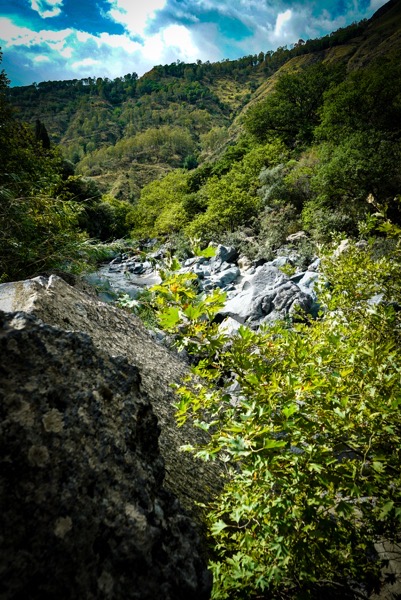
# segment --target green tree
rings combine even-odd
[[[35,275],[46,270],[56,268],[70,268],[73,264],[77,264],[81,242],[85,236],[79,232],[78,221],[80,210],[75,202],[58,198],[53,192],[57,186],[61,184],[63,176],[63,162],[59,151],[55,148],[49,150],[46,145],[36,139],[32,128],[15,120],[13,111],[6,98],[8,82],[3,70],[0,75],[0,159],[1,163],[0,180],[0,245],[2,249],[0,261],[0,280],[3,281]]]
[[[246,129],[260,141],[274,137],[278,137],[290,146],[308,144],[312,141],[315,128],[319,122],[319,109],[322,105],[324,92],[335,82],[339,81],[343,77],[342,69],[338,67],[332,67],[319,63],[293,73],[282,73],[279,77],[273,91],[265,99],[249,109],[245,116],[244,122]]]
[[[156,180],[148,184],[142,189],[140,198],[137,204],[130,212],[127,217],[127,225],[132,228],[132,235],[146,237],[154,235],[170,233],[181,229],[187,220],[186,214],[183,203],[189,191],[187,181],[188,174],[184,171],[178,169],[168,174],[160,180]]]

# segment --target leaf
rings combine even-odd
[[[207,258],[211,258],[215,256],[216,252],[216,248],[213,247],[213,246],[209,246],[203,250],[199,251],[200,252],[196,255]]]
[[[290,405],[282,409],[282,412],[286,418],[288,418],[298,410],[298,409],[297,405],[293,403],[293,404]]]
[[[394,502],[392,501],[387,501],[382,507],[381,511],[379,515],[379,520],[384,520],[388,514],[393,508],[394,506]]]
[[[286,446],[286,442],[284,441],[274,440],[270,439],[266,439],[263,445],[264,449],[282,448],[282,447]]]
[[[315,463],[309,463],[309,469],[318,473],[321,473],[323,470],[323,466],[319,464]]]
[[[382,462],[378,461],[374,461],[372,464],[372,467],[376,472],[381,473],[384,471],[384,465]]]
[[[159,321],[161,325],[164,329],[170,329],[174,327],[180,320],[178,307],[169,307],[159,314]]]
[[[222,530],[228,527],[228,526],[224,521],[220,520],[219,520],[211,526],[211,531],[213,535],[219,535]]]

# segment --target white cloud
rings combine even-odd
[[[14,24],[11,19],[4,17],[0,17],[0,39],[6,43],[8,47],[15,46],[25,46],[29,47],[44,44],[48,44],[59,50],[65,46],[68,37],[69,37],[74,33],[74,29],[66,29],[58,31],[48,30],[41,30],[37,32],[32,30],[27,27],[21,27]]]
[[[49,56],[45,55],[36,55],[33,59],[33,60],[35,63],[39,63],[50,62],[50,60]]]
[[[26,27],[19,27],[7,18],[0,18],[0,34],[1,44],[6,54],[11,56],[11,52],[18,53],[18,61],[20,65],[28,65],[25,76],[30,78],[21,84],[28,84],[33,81],[66,79],[78,77],[105,77],[114,78],[135,70],[140,76],[157,64],[168,64],[178,59],[185,62],[193,62],[198,59],[209,60],[211,51],[218,60],[218,52],[211,42],[205,42],[204,35],[198,31],[199,37],[193,35],[190,29],[181,25],[171,25],[152,35],[148,36],[140,42],[132,39],[128,34],[116,35],[105,33],[95,35],[69,28],[59,31],[43,30],[36,32]],[[17,74],[19,85],[21,75]]]
[[[33,80],[66,79],[78,77],[106,77],[113,78],[135,71],[140,75],[151,69],[155,64],[168,64],[178,59],[185,62],[193,62],[197,59],[215,61],[227,56],[236,57],[257,53],[294,43],[301,37],[306,39],[323,35],[372,13],[384,4],[386,0],[370,0],[370,7],[362,13],[357,0],[346,0],[347,14],[333,17],[333,3],[329,0],[319,0],[318,4],[303,0],[211,0],[139,0],[107,0],[109,18],[123,25],[127,32],[116,36],[105,32],[96,35],[70,28],[59,31],[40,30],[35,32],[28,27],[17,26],[12,19],[0,17],[0,38],[4,53],[3,59],[11,66],[19,64],[19,72],[15,72],[15,79],[20,84],[29,83]],[[43,16],[55,16],[57,11],[61,11],[62,0],[29,0],[33,9]],[[232,34],[225,36],[220,32],[224,30],[225,16],[242,23],[242,39],[236,40]],[[221,14],[219,21],[205,22],[209,11]],[[173,14],[176,22],[170,22]]]
[[[71,64],[71,68],[75,70],[80,70],[80,69],[99,65],[99,61],[88,57],[81,60],[75,62]]]
[[[58,16],[62,13],[61,9],[63,5],[63,0],[30,0],[31,8],[35,11],[43,18],[49,18]]]
[[[278,13],[274,30],[274,37],[280,38],[284,35],[285,37],[286,24],[290,22],[292,18],[293,14],[291,10],[292,9],[288,9],[282,13]]]
[[[141,2],[130,0],[108,0],[111,6],[108,16],[116,22],[122,24],[130,35],[136,35],[143,36],[148,24],[154,17],[157,10],[161,10],[166,6],[167,0],[141,0]]]

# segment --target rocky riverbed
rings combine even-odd
[[[299,311],[313,315],[317,313],[318,307],[315,288],[319,275],[320,259],[316,257],[306,268],[300,268],[300,258],[296,251],[287,248],[270,261],[265,260],[251,261],[244,256],[240,256],[234,247],[218,244],[214,257],[194,256],[185,260],[178,273],[192,273],[196,275],[199,291],[207,293],[217,288],[227,293],[227,300],[218,317],[221,321],[225,321],[225,327],[230,330],[235,330],[242,323],[256,330],[260,325],[295,316]],[[165,250],[161,248],[145,256],[142,252],[135,255],[122,254],[100,268],[95,274],[88,276],[88,281],[98,287],[100,297],[104,300],[113,300],[119,292],[127,294],[132,298],[137,297],[140,291],[161,282],[158,266],[165,256]]]

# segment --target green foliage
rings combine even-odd
[[[208,446],[192,449],[203,459],[212,460],[218,457],[227,464],[231,477],[222,494],[211,507],[210,528],[216,551],[212,564],[215,581],[213,599],[231,599],[267,595],[279,598],[320,597],[324,589],[342,589],[352,597],[354,584],[363,586],[367,594],[377,580],[381,564],[373,545],[379,539],[397,540],[401,518],[400,425],[399,408],[401,395],[400,336],[400,313],[394,307],[401,293],[399,232],[387,222],[385,226],[399,238],[392,258],[376,258],[371,246],[361,249],[351,244],[338,258],[326,258],[323,272],[330,285],[321,290],[320,303],[324,311],[318,320],[288,327],[281,324],[257,334],[243,327],[228,345],[225,336],[215,337],[208,353],[194,370],[203,382],[179,388],[178,423],[188,420],[211,434]],[[230,390],[232,380],[240,386],[236,396]],[[379,304],[369,300],[378,294],[382,294]],[[222,388],[222,374],[227,379]]]
[[[369,66],[353,72],[341,83],[326,93],[324,105],[321,112],[321,123],[316,132],[319,139],[330,140],[337,143],[357,132],[367,132],[378,131],[382,132],[387,140],[398,139],[401,132],[401,95],[400,91],[401,81],[401,68],[398,62],[385,59],[381,59]]]
[[[78,267],[82,242],[86,236],[78,231],[79,206],[75,203],[56,199],[50,196],[40,195],[36,193],[22,197],[15,197],[8,189],[0,188],[0,220],[1,224],[0,243],[2,250],[0,264],[0,281],[15,280],[36,275],[41,272],[54,269],[73,270]]]
[[[198,194],[202,198],[207,208],[205,212],[196,217],[186,229],[189,236],[209,240],[228,231],[233,231],[237,228],[250,222],[252,218],[256,216],[261,205],[260,197],[256,194],[259,185],[258,176],[262,167],[277,164],[283,157],[285,153],[284,148],[280,143],[257,146],[250,150],[242,159],[232,164],[230,170],[219,178],[216,174],[209,178]]]
[[[196,281],[197,277],[193,273],[181,274],[173,272],[180,267],[178,261],[173,261],[167,270],[161,270],[162,282],[139,295],[135,300],[130,300],[126,295],[119,300],[119,305],[132,310],[145,321],[148,326],[160,328],[173,336],[173,345],[179,350],[185,350],[199,359],[203,356],[207,356],[214,352],[219,340],[218,325],[212,321],[217,312],[223,307],[226,295],[219,290],[215,290],[211,295],[200,294],[197,288]]]
[[[249,109],[246,114],[244,123],[248,132],[255,136],[258,142],[277,137],[290,146],[298,144],[307,144],[312,141],[314,129],[319,122],[319,109],[323,102],[323,94],[334,82],[338,82],[342,76],[342,70],[338,67],[332,68],[321,62],[294,73],[284,73],[279,76],[273,92],[266,99]]]
[[[134,236],[145,237],[155,235],[165,234],[180,230],[187,221],[187,215],[185,207],[185,201],[188,195],[187,176],[185,171],[179,170],[175,170],[162,179],[153,181],[143,188],[139,202],[130,212],[127,216],[127,223],[132,229]]]
[[[0,181],[0,245],[2,249],[0,263],[0,280],[5,281],[34,275],[52,269],[76,269],[80,262],[80,249],[85,236],[78,228],[81,211],[79,205],[71,198],[60,198],[55,190],[62,186],[64,164],[58,149],[49,149],[44,128],[39,125],[35,134],[33,129],[16,121],[6,96],[8,82],[3,71],[0,76],[0,160],[1,164]]]
[[[109,241],[125,237],[129,230],[126,221],[128,215],[133,208],[127,201],[119,200],[108,194],[101,197],[101,201],[92,207],[87,211],[88,219],[88,225],[86,229],[91,236],[104,241]]]

